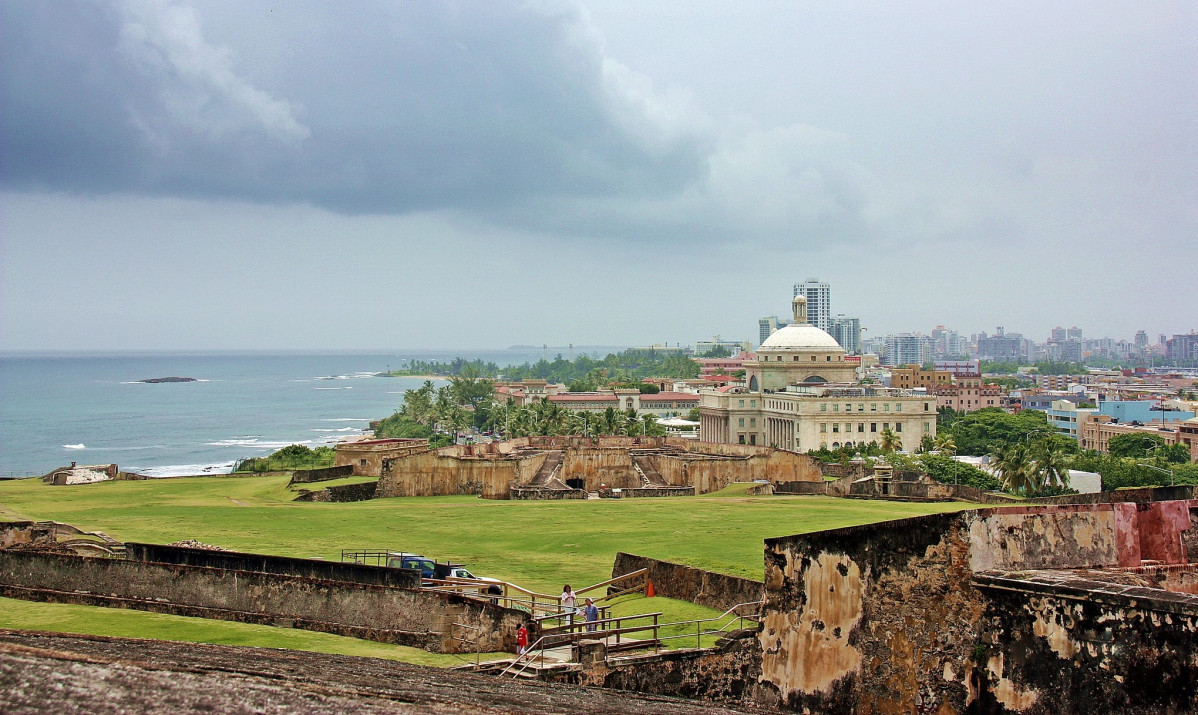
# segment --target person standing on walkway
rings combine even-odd
[[[568,623],[573,626],[574,620],[574,615],[576,612],[576,597],[569,584],[565,584],[561,598],[562,614],[568,616]]]
[[[599,610],[591,598],[585,598],[585,606],[583,611],[585,620],[587,623],[586,628],[587,632],[595,632],[597,629],[597,622],[599,618]]]
[[[528,642],[528,631],[525,624],[521,623],[517,630],[518,654],[522,656],[527,652]]]

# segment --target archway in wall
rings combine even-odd
[[[750,378],[749,385],[749,390],[754,392],[758,391],[758,384],[757,376],[755,375]]]
[[[808,384],[815,384],[824,383],[828,382],[828,380],[818,375],[810,375],[801,382]]]

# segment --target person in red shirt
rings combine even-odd
[[[520,656],[526,653],[528,645],[528,631],[525,624],[521,623],[517,630],[517,634],[518,652]]]

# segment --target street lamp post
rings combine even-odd
[[[1155,470],[1163,473],[1167,473],[1171,476],[1170,485],[1175,487],[1175,476],[1173,468],[1167,469],[1147,464],[1137,463],[1139,466]]]

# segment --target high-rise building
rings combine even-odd
[[[849,354],[855,355],[861,353],[861,335],[860,318],[850,317],[841,314],[831,319],[828,332],[845,350]]]
[[[980,336],[977,340],[978,356],[985,359],[1001,362],[1017,362],[1024,358],[1023,339],[1022,335],[1017,333],[1005,334],[1003,328],[999,325],[996,336]]]
[[[1148,343],[1148,338],[1145,330],[1141,330],[1136,332],[1134,339],[1134,344],[1137,349],[1143,349],[1147,347]]]
[[[1061,342],[1065,340],[1067,336],[1064,328],[1057,326],[1052,329],[1051,332],[1050,342]]]
[[[768,316],[759,319],[759,337],[758,344],[764,343],[768,338],[772,334],[780,328],[789,324],[789,321],[775,316]]]
[[[1067,330],[1066,339],[1071,340],[1077,340],[1079,341],[1083,339],[1083,330],[1075,325]]]
[[[922,365],[932,360],[932,341],[930,337],[919,334],[902,333],[900,334],[886,336],[884,354],[881,363],[888,366],[911,365]]]
[[[1167,341],[1167,357],[1173,364],[1188,366],[1198,360],[1198,332],[1187,334],[1175,334],[1172,339]]]
[[[793,298],[802,295],[807,299],[807,308],[808,322],[826,332],[829,331],[831,318],[830,305],[830,284],[819,282],[817,278],[809,278],[803,283],[795,283]]]

